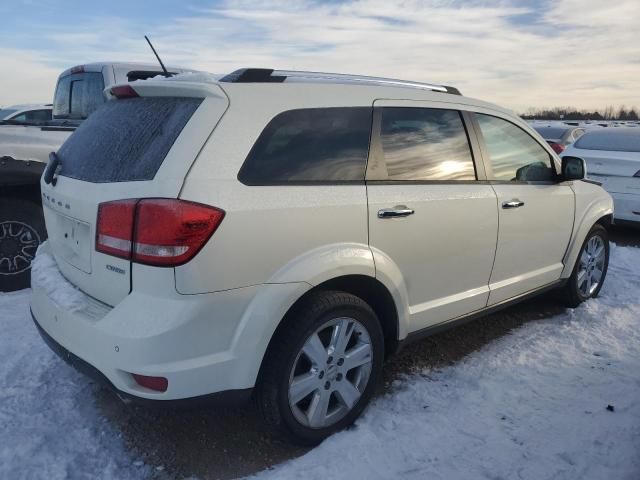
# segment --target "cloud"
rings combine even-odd
[[[640,2],[633,0],[606,2],[591,0],[559,0],[543,5],[515,0],[473,1],[367,0],[325,3],[309,0],[294,2],[271,0],[253,1],[227,0],[208,8],[202,8],[171,20],[146,24],[140,19],[126,19],[117,17],[90,19],[69,31],[68,26],[53,28],[47,38],[47,65],[56,64],[60,70],[74,64],[105,59],[153,61],[141,35],[148,32],[166,62],[215,72],[227,72],[243,66],[252,66],[333,71],[394,77],[455,85],[468,95],[482,98],[521,111],[530,106],[568,105],[583,108],[593,108],[611,104],[639,105],[640,54],[637,49],[636,24],[640,16]],[[0,79],[0,93],[3,89],[5,79]],[[7,101],[1,92],[0,102]],[[31,93],[25,89],[23,97]]]
[[[53,97],[56,79],[60,72],[58,68],[49,67],[42,56],[34,52],[25,51],[14,49],[0,48],[0,63],[2,70],[0,77],[0,105],[7,105],[21,103],[51,103]]]

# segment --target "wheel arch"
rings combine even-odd
[[[260,379],[265,361],[281,334],[295,319],[296,312],[311,296],[320,291],[341,291],[357,296],[367,303],[375,312],[382,328],[385,345],[385,357],[391,355],[397,351],[399,344],[398,332],[399,326],[396,304],[390,291],[383,283],[374,277],[360,274],[351,274],[331,278],[307,290],[289,307],[272,334],[262,358],[256,381]]]
[[[613,219],[613,200],[602,188],[586,184],[574,186],[576,193],[576,218],[573,235],[563,261],[564,268],[560,278],[570,278],[576,261],[583,243],[587,235],[594,225],[599,224],[608,229],[612,223]],[[588,189],[590,191],[582,192],[578,191],[582,188]],[[595,188],[599,189],[594,192]],[[575,182],[582,184],[583,182]]]

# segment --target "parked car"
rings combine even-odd
[[[52,104],[29,104],[27,105],[18,105],[8,106],[0,109],[0,126],[4,123],[17,123],[40,122],[45,122],[52,119]]]
[[[569,126],[534,126],[534,128],[549,144],[556,153],[561,154],[568,146],[574,142],[584,134],[585,130],[584,128]]]
[[[587,174],[590,179],[600,182],[603,188],[611,194],[615,203],[614,216],[615,223],[628,223],[632,225],[640,226],[640,131],[633,127],[618,127],[620,128],[603,130],[597,129],[590,130],[574,144],[565,150],[563,157],[571,157],[583,159],[587,165]]]
[[[151,80],[110,88],[117,99],[102,106],[66,141],[46,168],[41,186],[49,238],[33,264],[31,311],[44,340],[63,357],[130,400],[166,404],[228,399],[236,403],[254,395],[268,425],[297,442],[313,444],[354,422],[371,399],[381,375],[383,360],[408,342],[552,288],[561,288],[571,307],[598,294],[606,277],[609,249],[606,227],[612,214],[612,199],[601,187],[583,181],[584,161],[570,158],[562,162],[527,124],[506,109],[465,97],[452,87],[336,74],[244,69],[214,81],[196,81],[190,76],[163,81]]]
[[[65,70],[58,79],[53,102],[53,121],[32,117],[44,109],[37,108],[30,114],[16,112],[7,114],[10,118],[0,128],[0,243],[0,291],[20,290],[29,286],[30,267],[37,248],[46,238],[46,234],[40,198],[39,181],[50,153],[58,149],[81,122],[108,99],[103,89],[119,83],[147,78],[162,74],[160,66],[143,63],[110,62],[81,65]],[[179,73],[185,70],[169,66],[171,72]],[[50,116],[51,104],[48,108]]]

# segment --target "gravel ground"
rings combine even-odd
[[[257,414],[249,407],[234,410],[216,411],[203,410],[183,411],[148,410],[124,405],[110,393],[104,390],[96,390],[97,405],[121,432],[125,441],[146,465],[157,466],[154,476],[158,478],[182,478],[192,476],[204,479],[225,479],[248,475],[301,455],[308,450],[274,440],[262,428]],[[440,367],[451,364],[525,323],[561,313],[565,308],[552,292],[475,321],[430,337],[407,347],[389,361],[385,368],[385,381],[380,392],[385,391],[396,377],[418,369]],[[616,229],[611,233],[612,241],[620,245],[640,246],[640,230]]]

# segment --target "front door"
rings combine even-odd
[[[523,129],[504,119],[492,115],[475,114],[484,152],[486,173],[498,198],[499,216],[499,232],[495,262],[491,276],[489,305],[493,305],[552,283],[559,279],[564,266],[562,261],[568,245],[573,227],[575,202],[573,191],[569,185],[557,182],[556,167],[549,152]]]
[[[396,271],[407,292],[411,331],[437,324],[485,307],[489,293],[488,285],[495,252],[498,222],[496,196],[491,186],[477,179],[484,175],[481,163],[478,174],[474,165],[474,157],[461,112],[452,109],[434,108],[421,108],[399,101],[402,107],[396,106],[390,99],[382,103],[376,102],[371,150],[367,174],[370,243],[377,266]]]

